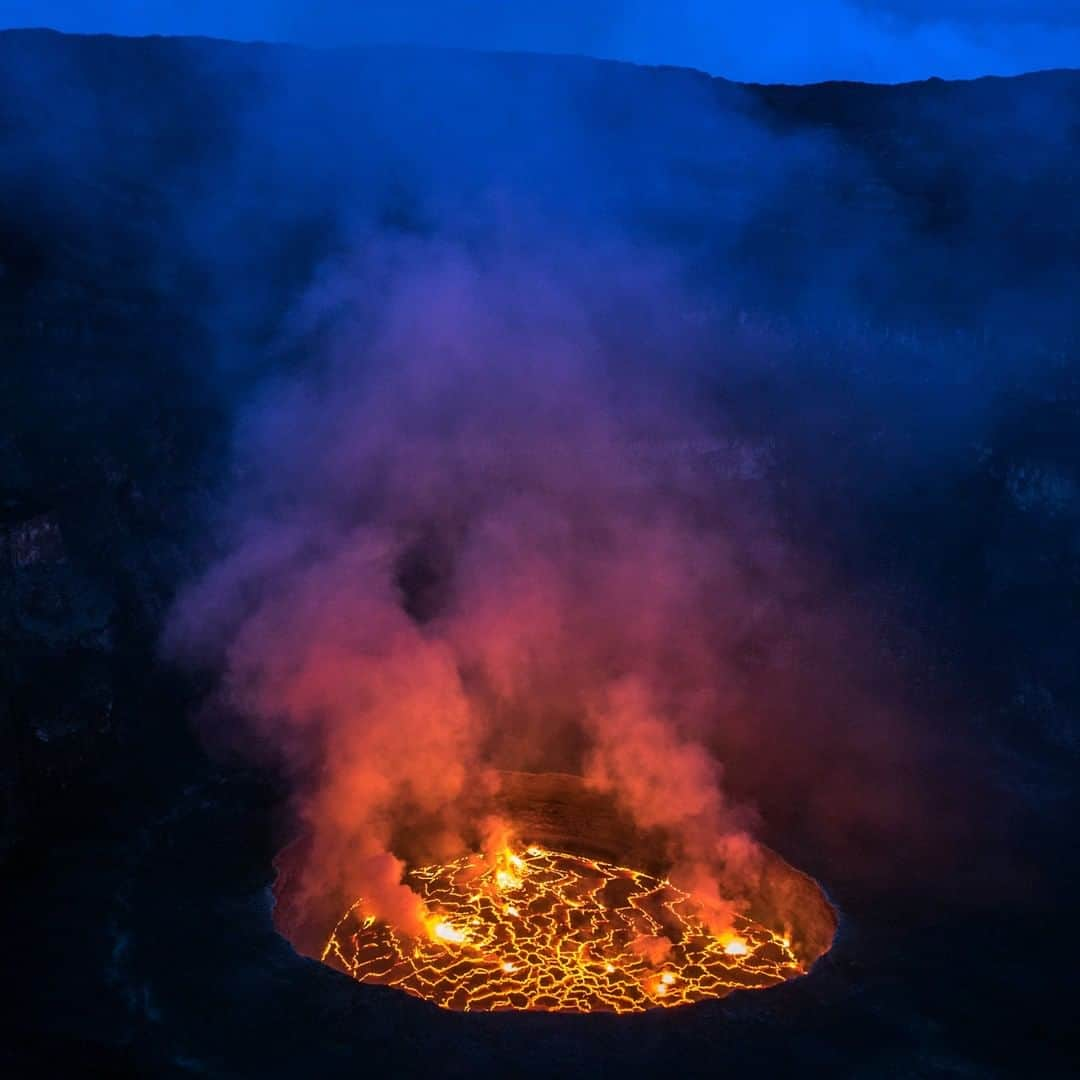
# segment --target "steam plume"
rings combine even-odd
[[[575,770],[614,796],[642,828],[661,827],[670,835],[677,878],[708,900],[711,920],[723,927],[756,867],[752,812],[732,805],[721,784],[724,723],[745,710],[755,679],[746,649],[777,637],[797,593],[795,559],[722,470],[682,451],[710,434],[694,411],[678,403],[657,367],[644,375],[633,345],[617,348],[596,326],[598,304],[606,326],[637,327],[636,348],[676,365],[687,344],[679,318],[687,300],[662,270],[640,268],[640,253],[592,251],[554,262],[505,250],[482,258],[430,245],[391,249],[326,274],[296,324],[304,342],[321,341],[321,359],[273,388],[241,424],[237,447],[239,482],[228,506],[220,559],[180,597],[167,639],[173,652],[221,666],[226,700],[246,719],[252,744],[271,747],[294,778],[298,809],[312,833],[304,884],[308,894],[352,892],[408,931],[419,929],[423,912],[401,880],[402,859],[450,854],[492,832],[489,801],[496,768]],[[641,312],[666,312],[664,324],[641,325]]]

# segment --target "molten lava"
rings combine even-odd
[[[520,854],[505,852],[493,864],[478,854],[416,869],[407,875],[408,884],[422,897],[430,914],[428,938],[405,937],[367,912],[361,898],[341,919],[323,950],[322,959],[363,981],[393,986],[452,1010],[642,1011],[655,1006],[669,1007],[722,996],[738,988],[764,988],[804,972],[787,936],[738,915],[733,930],[719,935],[708,931],[695,898],[663,879],[609,863],[532,846]]]

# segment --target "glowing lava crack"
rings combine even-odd
[[[429,937],[406,938],[365,911],[359,899],[340,921],[322,952],[322,959],[363,981],[390,985],[454,1010],[640,1011],[657,1006],[676,1006],[722,996],[737,988],[764,988],[804,972],[787,937],[739,915],[731,932],[718,935],[708,931],[693,897],[663,879],[601,861],[532,846],[520,854],[504,853],[493,863],[478,855],[412,870],[406,879],[425,901],[430,917]]]

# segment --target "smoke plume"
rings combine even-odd
[[[305,896],[362,894],[377,912],[407,930],[419,930],[424,912],[401,878],[405,860],[454,854],[492,835],[491,801],[500,769],[574,771],[611,795],[642,829],[661,828],[670,838],[673,878],[706,900],[710,921],[723,929],[756,873],[755,811],[726,792],[725,755],[769,763],[785,740],[801,755],[816,737],[828,753],[828,735],[811,727],[791,743],[800,690],[774,700],[797,651],[822,640],[839,616],[811,604],[815,576],[769,523],[765,498],[751,499],[724,454],[694,450],[718,445],[714,416],[680,398],[670,374],[693,347],[683,317],[690,303],[671,272],[631,250],[505,244],[484,254],[431,243],[370,246],[367,256],[328,269],[292,323],[305,359],[249,409],[236,438],[236,482],[223,517],[220,558],[180,596],[167,638],[172,653],[221,667],[223,700],[245,723],[249,745],[278,758],[293,780],[297,809],[312,837],[302,886]]]

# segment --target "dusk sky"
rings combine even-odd
[[[837,79],[895,82],[929,77],[964,78],[1080,65],[1080,0],[755,0],[502,0],[187,0],[0,0],[0,27],[45,26],[78,33],[189,34],[321,44],[394,43],[586,54],[644,63],[689,66],[741,81],[802,82]]]

